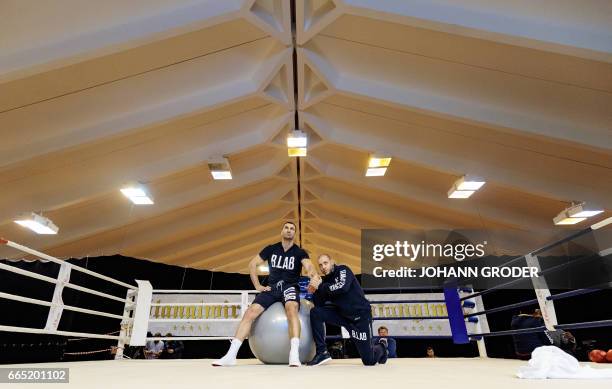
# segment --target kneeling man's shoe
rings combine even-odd
[[[317,353],[313,359],[309,362],[306,364],[309,366],[316,366],[324,364],[328,362],[332,359],[329,353],[327,352],[323,352],[325,353]]]

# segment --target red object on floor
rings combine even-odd
[[[606,358],[607,354],[605,351],[601,350],[593,350],[589,352],[589,360],[593,362],[599,363],[603,363],[607,362]]]

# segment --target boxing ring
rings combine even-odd
[[[194,336],[151,337],[146,334],[155,325],[177,323],[217,323],[223,327],[232,328],[240,321],[256,291],[222,290],[172,290],[154,289],[147,280],[138,280],[132,285],[75,265],[7,240],[0,239],[0,243],[29,254],[58,264],[61,268],[56,278],[46,276],[1,263],[0,271],[7,271],[54,285],[53,299],[47,301],[1,292],[0,298],[50,308],[45,328],[34,328],[0,325],[0,331],[16,333],[46,334],[117,341],[115,360],[76,362],[66,362],[0,366],[18,369],[33,368],[70,368],[70,383],[58,387],[131,387],[166,388],[178,385],[184,387],[244,387],[293,384],[300,381],[327,384],[335,383],[344,387],[371,387],[376,384],[392,387],[404,384],[415,385],[453,386],[474,385],[501,388],[520,386],[525,388],[538,387],[573,388],[585,381],[565,380],[518,380],[515,373],[525,361],[487,358],[485,339],[494,336],[506,336],[535,331],[603,327],[612,326],[612,320],[558,324],[554,308],[554,301],[599,292],[601,285],[553,294],[544,285],[533,284],[536,298],[499,307],[485,307],[481,296],[495,292],[498,288],[476,291],[464,287],[457,290],[462,318],[465,322],[469,338],[477,343],[480,358],[411,358],[389,359],[385,366],[363,367],[359,359],[335,360],[328,366],[290,369],[283,365],[264,365],[255,359],[239,360],[238,366],[231,368],[213,368],[210,360],[127,360],[123,354],[127,346],[143,346],[147,340],[215,340],[232,339],[229,333]],[[448,321],[450,313],[437,308],[417,313],[410,309],[386,310],[386,306],[400,307],[418,303],[428,305],[448,304],[448,300],[440,298],[421,300],[396,298],[372,300],[375,324],[387,320],[411,322],[417,320]],[[542,310],[545,326],[526,330],[489,331],[487,315],[528,306],[538,307]],[[63,310],[120,320],[120,326],[118,335],[57,330]],[[124,304],[122,312],[108,312],[66,305],[61,299],[64,287]],[[121,297],[71,283],[69,275],[73,272],[81,272],[121,287],[125,289],[125,295]],[[158,302],[153,297],[166,294],[179,295],[233,295],[233,301],[215,302]],[[605,223],[601,222],[577,233],[573,237],[601,228],[608,227],[612,219],[606,219]],[[537,255],[547,249],[550,245],[523,256],[529,262],[537,264]],[[610,384],[612,380],[597,380],[598,384]],[[11,388],[28,384],[12,383]],[[588,363],[595,368],[606,368],[598,365]]]
[[[585,381],[571,380],[520,380],[513,375],[524,362],[516,360],[485,358],[402,358],[389,360],[385,365],[364,367],[359,359],[341,359],[325,366],[313,367],[289,368],[283,365],[264,365],[253,359],[239,359],[237,365],[230,368],[215,368],[210,365],[211,360],[138,360],[69,362],[36,364],[40,368],[70,368],[70,384],[53,384],[53,388],[69,387],[94,389],[121,388],[199,388],[231,388],[290,387],[298,385],[322,387],[362,388],[384,387],[388,388],[419,387],[470,387],[504,389],[519,388],[538,388],[575,389],[587,384],[610,385],[610,380]],[[17,384],[6,385],[7,388],[32,388],[31,384]],[[29,365],[10,365],[16,368],[33,366]]]

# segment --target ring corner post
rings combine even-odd
[[[444,296],[447,309],[448,317],[452,335],[453,343],[458,344],[465,344],[469,343],[469,338],[458,291],[456,285],[444,285]]]
[[[138,287],[137,293],[135,297],[135,307],[133,315],[133,323],[131,333],[127,337],[129,346],[144,346],[146,343],[146,335],[148,330],[153,290],[151,283],[146,280],[136,280]]]
[[[532,278],[532,283],[536,296],[541,311],[545,326],[548,331],[555,331],[555,327],[558,323],[554,305],[554,301],[550,298],[551,294],[546,281],[543,277]],[[535,267],[541,272],[541,267],[537,255],[529,253],[525,257],[528,266]]]

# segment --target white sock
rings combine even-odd
[[[228,351],[224,357],[224,359],[236,359],[237,354],[242,344],[242,341],[236,338],[233,338],[231,345]]]
[[[300,342],[299,338],[295,337],[294,337],[290,339],[290,355],[296,354],[294,355],[299,355],[299,342]]]
[[[294,366],[296,367],[301,365],[299,358],[299,338],[295,337],[290,339],[290,347],[289,360],[289,364],[290,366]]]
[[[236,357],[239,349],[242,343],[242,341],[238,339],[234,338],[231,343],[230,347],[227,353],[220,359],[213,362],[213,366],[230,366],[235,365],[236,361]]]

